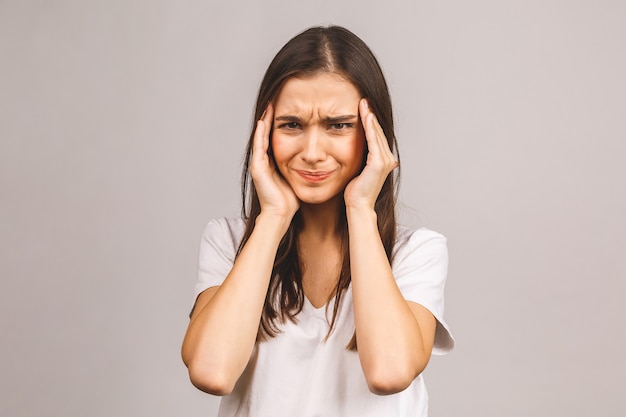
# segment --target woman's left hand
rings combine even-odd
[[[369,108],[367,99],[363,98],[359,104],[359,111],[364,130],[368,148],[368,152],[365,166],[361,173],[348,184],[344,192],[345,203],[347,208],[366,208],[373,209],[377,198],[387,177],[391,171],[397,167],[398,163],[390,149],[387,139],[375,116]]]

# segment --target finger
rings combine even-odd
[[[375,114],[369,110],[372,115],[372,121],[373,127],[376,132],[376,137],[378,142],[379,148],[388,160],[392,161],[395,167],[397,163],[393,154],[390,147],[389,141],[386,135]],[[365,103],[368,104],[368,102]]]
[[[264,112],[260,120],[257,121],[255,133],[253,141],[253,159],[256,155],[257,160],[266,156],[269,146],[269,134],[271,130],[271,126],[273,115],[273,109],[270,103]]]
[[[398,163],[390,148],[388,140],[379,122],[375,115],[370,109],[367,99],[362,99],[360,103],[360,110],[361,112],[369,148],[372,152],[372,154],[382,159],[385,165],[391,170],[398,166]]]
[[[362,123],[368,147],[368,151],[373,152],[377,151],[378,144],[374,142],[378,139],[376,139],[377,133],[373,127],[372,120],[373,114],[369,108],[367,99],[363,98],[359,104],[359,109]]]
[[[379,145],[383,145],[382,141],[386,141],[385,135],[375,115],[371,110],[369,106],[369,102],[364,98],[363,103],[365,114],[365,122],[366,124],[373,134],[373,138],[377,141],[378,148],[385,149]]]
[[[261,118],[266,124],[270,128],[273,121],[273,112],[274,114],[273,107],[273,106],[270,102],[265,110]]]
[[[261,120],[257,121],[253,139],[252,160],[259,161],[266,152],[264,144],[265,128],[265,123]]]
[[[360,109],[369,152],[372,158],[376,161],[380,161],[385,166],[389,157],[389,154],[386,148],[386,138],[374,114],[369,108],[367,100],[363,98]]]
[[[271,152],[269,152],[270,148],[270,135],[272,130],[273,122],[273,117],[274,113],[272,104],[270,103],[267,107],[262,118],[262,120],[265,126],[263,138],[264,152],[268,154],[268,157]]]
[[[374,113],[372,113],[371,119],[372,127],[375,131],[379,146],[382,151],[386,154],[391,154],[388,141],[383,129]]]

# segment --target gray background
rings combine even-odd
[[[194,390],[178,355],[191,303],[199,238],[205,223],[212,217],[239,214],[238,178],[256,90],[269,60],[291,36],[311,25],[333,23],[347,26],[363,38],[378,55],[392,90],[402,156],[402,217],[405,223],[428,226],[448,236],[451,257],[446,314],[457,339],[457,349],[447,357],[434,357],[427,371],[432,416],[623,416],[626,412],[625,318],[626,238],[626,1],[580,1],[287,1],[239,2],[110,0],[92,1],[0,1],[0,295],[1,357],[0,416],[214,416],[218,399]]]

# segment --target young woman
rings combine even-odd
[[[243,211],[242,219],[217,219],[208,223],[201,244],[196,300],[181,352],[193,385],[206,392],[223,396],[219,416],[427,416],[427,396],[421,374],[433,353],[446,353],[454,345],[443,319],[443,291],[447,270],[446,238],[428,229],[412,230],[396,225],[395,208],[397,154],[390,97],[383,74],[372,52],[356,35],[341,27],[314,27],[294,37],[280,50],[268,68],[260,88],[255,111],[256,124],[250,136],[242,181]]]

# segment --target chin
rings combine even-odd
[[[302,204],[313,205],[322,205],[327,203],[334,202],[342,201],[342,196],[341,198],[342,192],[336,194],[330,195],[326,194],[322,195],[313,195],[309,194],[305,195],[297,195],[298,199]]]

